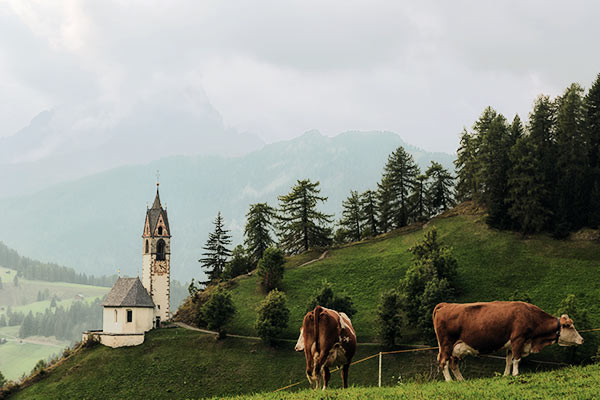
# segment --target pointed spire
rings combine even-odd
[[[159,191],[159,185],[157,182],[157,187],[156,196],[152,206],[152,209],[160,209],[162,208],[160,200]]]

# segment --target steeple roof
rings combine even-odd
[[[149,307],[154,308],[155,305],[152,299],[138,278],[123,278],[119,277],[104,301],[102,305],[106,307]]]
[[[159,220],[161,215],[165,225],[168,235],[170,235],[170,229],[168,220],[167,211],[163,209],[161,204],[158,184],[155,198],[153,204],[151,208],[147,210],[147,219],[149,223],[150,232],[151,236],[154,232]]]

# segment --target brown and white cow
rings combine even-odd
[[[317,389],[320,385],[320,379],[323,379],[323,390],[325,390],[330,378],[330,367],[342,366],[342,380],[344,389],[348,387],[348,372],[351,361],[355,353],[357,344],[355,331],[349,318],[345,313],[318,306],[305,315],[298,340],[295,347],[295,351],[304,351],[306,359],[306,376],[312,388]]]
[[[446,381],[451,381],[449,366],[457,380],[464,380],[458,366],[458,360],[467,355],[475,355],[488,353],[503,349],[507,349],[505,376],[509,375],[512,366],[512,375],[518,375],[518,366],[522,357],[541,351],[544,347],[556,343],[562,346],[582,345],[584,341],[573,325],[573,321],[565,314],[557,318],[543,311],[537,306],[523,302],[496,301],[464,304],[441,303],[436,306],[433,312],[433,323],[439,346],[438,360]]]

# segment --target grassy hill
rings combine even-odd
[[[375,311],[380,293],[385,289],[397,287],[411,263],[410,247],[422,240],[425,231],[435,226],[443,242],[452,247],[459,266],[460,302],[506,300],[517,290],[528,293],[536,304],[554,315],[562,299],[572,293],[576,295],[581,305],[588,308],[592,325],[600,327],[600,282],[589,277],[600,274],[600,243],[588,241],[558,241],[543,235],[525,238],[517,234],[489,229],[480,215],[456,215],[445,218],[437,218],[424,227],[413,227],[372,240],[328,251],[325,259],[302,266],[297,266],[308,259],[319,257],[320,251],[298,256],[288,261],[283,283],[291,311],[290,324],[284,336],[295,339],[306,309],[307,301],[325,278],[330,282],[336,292],[344,292],[351,296],[358,311],[352,320],[360,342],[375,340]],[[257,276],[239,278],[232,294],[238,311],[230,331],[254,336],[255,309],[264,296],[258,285]],[[406,340],[411,341],[411,329],[407,328],[405,334]]]
[[[266,392],[300,381],[300,385],[287,390],[295,391],[307,388],[308,384],[304,375],[305,363],[303,353],[296,353],[293,349],[293,343],[284,343],[275,348],[265,346],[258,341],[234,338],[218,341],[211,335],[179,328],[152,331],[147,334],[145,343],[137,347],[116,349],[100,346],[83,350],[56,367],[45,378],[17,393],[12,399],[53,399],[76,398],[96,399],[115,398],[142,399],[153,398],[197,398]],[[434,378],[438,375],[435,363],[435,351],[383,356],[383,385],[393,385],[402,382]],[[351,367],[349,376],[352,385],[373,386],[377,384],[378,359],[374,358]],[[463,370],[466,377],[492,376],[504,368],[502,359],[472,359],[465,363]],[[355,357],[357,360],[380,351],[379,346],[361,345]],[[339,388],[342,383],[338,373],[332,373],[331,388]],[[540,366],[526,361],[522,363],[524,371],[534,371]]]

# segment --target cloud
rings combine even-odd
[[[240,131],[251,131],[270,141],[294,137],[313,127],[331,135],[350,129],[383,129],[396,131],[408,142],[430,149],[453,152],[463,125],[470,126],[485,106],[492,105],[510,117],[517,112],[526,117],[535,96],[542,92],[557,96],[572,80],[588,86],[599,71],[600,53],[593,51],[593,42],[600,30],[594,19],[600,10],[600,5],[587,2],[519,2],[465,1],[451,2],[327,1],[133,1],[16,1],[0,4],[0,101],[10,105],[0,111],[4,123],[0,136],[12,134],[42,110],[71,104],[98,103],[117,115],[133,108],[141,101],[179,101],[165,92],[203,93],[201,102],[210,102],[221,113],[225,124]]]

